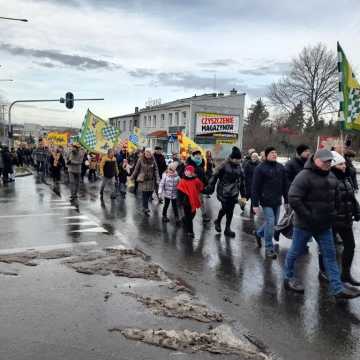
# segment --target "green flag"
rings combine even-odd
[[[340,119],[343,123],[344,129],[351,130],[356,130],[360,131],[360,85],[355,76],[353,72],[350,64],[347,59],[345,54],[339,43],[337,43],[338,55],[339,86],[339,92],[340,110],[339,115]]]

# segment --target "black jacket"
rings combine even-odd
[[[360,207],[355,197],[354,190],[349,178],[343,173],[335,168],[331,170],[336,177],[338,181],[336,202],[336,219],[333,227],[336,231],[336,229],[347,228],[351,228],[353,223],[353,218],[360,221]]]
[[[297,156],[290,160],[285,164],[285,168],[288,180],[288,181],[289,187],[299,172],[303,169],[306,162],[301,158]]]
[[[160,154],[154,153],[154,157],[158,168],[159,176],[161,178],[164,171],[166,171],[167,167],[164,155]]]
[[[203,160],[201,164],[202,165],[197,166],[195,162],[189,157],[186,161],[186,165],[191,165],[195,168],[195,172],[198,178],[203,182],[203,183],[205,187],[208,183],[205,172],[205,161]],[[180,176],[183,177],[185,176]]]
[[[252,185],[252,203],[254,207],[258,207],[260,205],[264,207],[277,207],[281,205],[283,196],[286,204],[287,202],[287,189],[288,189],[286,172],[284,166],[278,162],[264,161],[255,168]]]
[[[247,161],[244,167],[245,184],[246,192],[246,198],[251,198],[251,192],[253,177],[255,169],[260,163],[260,161],[253,162],[250,160],[251,161]]]
[[[244,175],[242,170],[241,165],[236,165],[231,163],[230,160],[226,160],[216,168],[214,173],[209,182],[208,188],[206,192],[212,193],[214,191],[216,183],[218,182],[217,189],[217,197],[220,202],[236,202],[240,193],[243,198],[246,194],[245,187]]]
[[[295,220],[294,225],[300,228],[316,233],[331,228],[336,218],[336,192],[338,181],[334,174],[322,171],[315,166],[312,156],[306,163],[304,169],[296,177],[290,187],[289,192],[289,203],[294,210],[295,214]]]
[[[353,164],[351,158],[347,156],[345,156],[346,164],[346,175],[350,181],[354,189],[355,190],[359,190],[359,188],[357,178],[357,173],[356,169]]]

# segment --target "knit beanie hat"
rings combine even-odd
[[[345,163],[345,160],[343,156],[337,152],[336,151],[332,151],[333,159],[331,165],[332,167],[340,164]]]
[[[235,145],[232,149],[232,151],[230,155],[230,158],[233,159],[241,159],[242,155],[240,149],[237,147]]]
[[[189,173],[193,174],[195,173],[195,169],[194,166],[190,165],[188,165],[185,167],[185,171],[187,172],[191,172]]]
[[[270,152],[275,150],[276,152],[276,148],[272,146],[270,146],[266,148],[264,152],[265,154],[265,158],[267,158],[267,157]]]
[[[300,156],[301,156],[302,153],[307,150],[311,148],[310,147],[304,144],[299,144],[301,145],[297,146],[296,151],[299,157]]]

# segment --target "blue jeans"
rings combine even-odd
[[[294,269],[297,258],[303,254],[308,241],[313,236],[317,242],[320,248],[320,250],[323,256],[323,261],[326,273],[329,280],[330,292],[334,295],[342,291],[344,289],[341,281],[339,268],[336,259],[336,251],[333,239],[333,233],[331,228],[318,233],[314,233],[294,226],[292,244],[287,254],[284,267],[284,275],[285,279],[289,279],[294,278]]]
[[[279,217],[280,207],[263,207],[263,212],[265,217],[265,221],[263,225],[257,230],[257,235],[265,240],[265,246],[266,250],[273,250],[273,243],[274,227],[277,223]]]

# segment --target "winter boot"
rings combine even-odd
[[[228,237],[234,238],[236,235],[236,233],[232,231],[230,227],[227,227],[224,232],[224,235]]]
[[[220,233],[222,231],[221,228],[221,221],[218,219],[217,218],[214,222],[215,228],[216,231]]]

